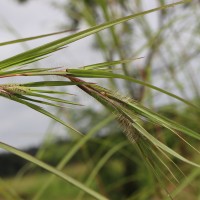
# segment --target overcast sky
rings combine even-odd
[[[16,39],[18,37],[26,37],[49,33],[61,30],[61,25],[66,24],[67,26],[66,18],[62,12],[50,4],[51,1],[44,0],[42,1],[37,0],[21,5],[12,0],[8,0],[4,1],[0,1],[0,42]],[[0,98],[0,117],[1,121],[0,126],[0,140],[16,147],[21,147],[38,144],[42,140],[50,120],[45,116],[15,102],[9,101],[1,97]],[[76,43],[70,44],[66,49],[43,61],[39,62],[39,65],[43,67],[72,66],[70,67],[82,66],[87,64],[91,64],[91,57],[94,62],[102,61],[102,58],[100,54],[95,52],[88,47],[91,43],[91,36]],[[0,47],[0,61],[12,55],[14,55],[24,50],[21,45],[7,45],[9,46]],[[66,34],[54,37],[55,36],[27,43],[30,48],[37,46],[41,44],[66,35]],[[15,78],[0,80],[0,83],[14,83],[19,80]],[[64,128],[59,124],[56,134],[61,135],[65,134]],[[55,2],[63,2],[58,0]]]

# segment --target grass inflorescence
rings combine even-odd
[[[134,100],[134,88],[131,83],[137,84],[142,87],[139,100],[143,101],[143,97],[147,94],[144,88],[148,88],[169,96],[184,103],[199,112],[199,106],[164,89],[153,85],[150,80],[150,74],[153,56],[159,48],[162,41],[161,33],[174,22],[173,19],[167,25],[162,26],[162,16],[164,18],[166,13],[164,9],[183,4],[185,1],[181,1],[167,5],[164,5],[163,1],[159,1],[160,7],[141,12],[131,12],[132,14],[118,18],[111,16],[112,8],[110,11],[106,1],[101,1],[98,10],[102,10],[102,14],[105,18],[107,22],[97,25],[94,18],[87,12],[83,14],[92,27],[87,29],[27,51],[0,61],[0,78],[31,76],[36,76],[43,77],[54,76],[57,78],[64,77],[69,79],[69,81],[52,81],[48,80],[35,82],[9,84],[0,84],[0,96],[1,96],[25,105],[53,119],[67,127],[78,134],[82,135],[80,131],[67,124],[65,120],[61,120],[58,116],[49,112],[47,108],[43,108],[43,106],[52,106],[61,109],[67,105],[73,105],[80,106],[80,104],[66,99],[66,97],[69,93],[58,90],[57,88],[69,86],[74,86],[79,88],[105,106],[113,115],[126,136],[132,145],[136,146],[147,165],[152,171],[166,191],[168,191],[167,186],[176,185],[184,175],[179,167],[177,163],[181,161],[199,168],[198,161],[193,162],[180,152],[167,145],[163,139],[169,132],[176,137],[178,143],[181,141],[185,147],[191,147],[197,154],[200,151],[183,138],[184,134],[189,137],[199,141],[200,137],[198,133],[171,119],[163,116],[144,106],[141,103]],[[99,44],[104,51],[104,55],[107,62],[93,64],[77,69],[39,68],[24,68],[29,64],[45,58],[50,54],[63,48],[67,45],[71,43],[93,34],[97,34],[97,39]],[[147,46],[151,47],[149,54],[147,57],[144,69],[137,72],[143,76],[133,76],[126,67],[134,59],[125,59],[133,56],[127,56],[124,52],[128,51],[128,43],[124,44],[119,38],[113,26],[120,24],[125,24],[130,20],[140,17],[141,23],[141,28],[144,34],[147,38],[147,44],[139,48],[138,52]],[[55,168],[8,145],[1,142],[0,147],[17,155],[43,168],[89,194],[95,198],[100,199],[108,199],[103,196],[77,181],[65,175],[61,170],[64,166],[81,146],[85,142],[90,138],[94,131],[93,130],[91,135],[87,135],[65,157],[63,162]],[[122,95],[118,92],[114,92],[108,89],[102,87],[95,83],[86,82],[79,78],[105,78],[115,85],[115,79],[120,79],[124,80],[131,97]],[[155,11],[161,11],[162,15],[160,23],[161,27],[155,35],[152,35],[153,32],[149,26],[144,16]],[[112,155],[127,144],[118,142],[103,158],[97,166],[94,166],[94,171],[88,179],[90,182],[105,161]],[[64,32],[55,33],[38,36],[0,43],[0,46],[8,45],[36,39]],[[110,33],[112,48],[106,49],[106,45],[103,37],[99,35],[99,31],[107,29],[110,28]],[[151,124],[152,127],[162,128],[168,131],[163,131],[160,139],[155,130],[148,130],[147,124]],[[115,73],[116,69],[114,66],[120,64],[122,69],[123,74]],[[116,54],[120,60],[112,61]],[[142,5],[139,0],[137,3],[138,8]],[[172,81],[179,85],[175,77]],[[124,4],[125,11],[130,10]],[[92,9],[85,4],[85,8]],[[159,36],[158,44],[156,41]],[[173,72],[170,71],[173,78]],[[169,52],[172,49],[168,48]],[[39,194],[36,199],[41,195]]]

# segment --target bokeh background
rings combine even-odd
[[[200,12],[200,2],[194,1],[140,17],[111,29],[103,31],[98,34],[80,40],[53,54],[47,58],[30,65],[32,67],[59,67],[74,68],[95,63],[118,59],[135,58],[141,58],[130,63],[122,72],[130,76],[162,88],[198,105],[200,92],[199,87],[199,72],[200,26],[199,22]],[[166,195],[165,189],[173,193],[177,199],[200,199],[199,176],[200,170],[185,165],[175,160],[176,164],[187,174],[189,178],[181,179],[179,187],[169,183],[163,188],[159,184],[140,156],[135,147],[127,141],[117,123],[111,120],[100,125],[99,129],[94,129],[109,116],[109,112],[101,105],[74,87],[70,87],[67,91],[76,95],[69,98],[84,105],[83,107],[71,108],[58,110],[48,108],[64,120],[69,122],[80,131],[87,135],[91,130],[95,131],[95,137],[91,137],[89,141],[81,146],[68,161],[62,170],[67,173],[90,186],[110,199],[164,199]],[[106,2],[102,0],[85,0],[81,1],[65,0],[9,0],[0,2],[0,42],[65,30],[73,30],[62,34],[14,45],[0,46],[0,61],[24,51],[56,39],[107,21],[160,6],[175,1],[150,0],[140,0],[132,1],[110,0]],[[78,139],[63,126],[36,112],[15,102],[0,97],[0,140],[15,147],[25,150],[29,153],[54,166],[58,164],[77,143]],[[90,197],[81,193],[78,189],[65,184],[57,178],[46,189],[42,188],[49,179],[49,174],[17,157],[2,153],[0,160],[0,175],[5,178],[0,180],[0,200],[11,199],[90,199]],[[110,81],[106,80],[91,80],[126,96],[130,96],[149,108],[198,132],[200,127],[199,120],[199,112],[159,92],[151,90],[142,86],[117,80]],[[168,131],[146,124],[146,128],[181,154],[198,162],[200,156],[187,150],[181,142],[177,141],[171,136],[164,138]],[[0,79],[0,83],[13,83],[40,80],[33,78],[7,78]],[[200,143],[193,141],[188,141],[198,148]],[[55,81],[55,76],[49,78]]]

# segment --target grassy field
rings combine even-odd
[[[20,199],[28,200],[35,196],[42,186],[45,184],[49,177],[49,174],[42,172],[36,172],[38,173],[31,174],[24,176],[20,180],[16,177],[4,179],[4,186],[1,185],[1,193],[0,200],[17,199],[15,194],[17,193],[17,196],[20,196]],[[50,185],[40,198],[40,199],[57,200],[73,200],[80,196],[80,191],[72,185],[66,183],[58,178],[56,178]],[[181,190],[181,192],[176,199],[179,200],[185,199],[192,200],[196,200],[200,199],[199,193],[200,189],[199,185],[200,175],[200,170],[194,170],[190,175],[186,181],[181,184],[181,186],[176,191]],[[126,199],[120,192],[120,188],[128,179],[128,178],[112,184],[106,186],[106,184],[100,189],[101,181],[100,177],[97,177],[92,183],[92,188],[96,189],[97,191],[102,192],[106,195],[105,186],[107,191],[111,190],[113,192],[118,195],[114,195],[109,199]],[[87,170],[85,164],[75,164],[72,166],[70,166],[64,170],[67,173],[78,179],[83,179]],[[162,191],[160,194],[158,187],[153,186],[151,187],[144,187],[142,200],[146,195],[146,199],[159,200],[163,199]],[[118,169],[112,167],[113,173],[123,174],[123,168],[118,167]],[[141,194],[136,192],[132,197],[127,199],[140,199]],[[84,195],[81,199],[95,199],[87,195]],[[12,198],[5,196],[3,196],[2,190],[6,191],[6,195],[11,194]],[[114,161],[112,164],[114,166],[118,166],[119,162]],[[188,183],[188,182],[196,178],[196,179],[192,184]],[[133,177],[129,177],[130,180],[133,181]],[[157,194],[153,193],[157,190]],[[5,185],[9,186],[6,189]],[[168,188],[173,187],[169,185]]]
[[[186,199],[195,200],[199,199],[200,192],[200,170],[197,168],[192,168],[188,165],[174,160],[187,176],[181,179],[179,185],[175,186],[172,182],[168,182],[164,187],[157,181],[151,171],[145,165],[143,159],[139,159],[138,152],[133,148],[132,144],[127,143],[124,148],[112,155],[104,162],[103,160],[111,148],[112,144],[117,143],[124,138],[122,134],[120,138],[118,134],[117,135],[111,136],[105,138],[93,139],[79,150],[73,158],[62,171],[74,178],[86,184],[94,190],[99,192],[110,199],[114,199],[118,200],[125,199],[145,199],[160,200],[165,199],[166,195],[165,188],[169,191],[173,191],[172,194],[177,195],[175,199],[179,200]],[[15,176],[11,177],[5,178],[0,183],[0,199],[3,200],[34,199],[33,197],[37,196],[42,187],[49,181],[51,175],[47,172],[37,167],[35,168],[32,164],[28,169],[26,164]],[[56,177],[43,192],[39,199],[57,200],[90,199],[95,199],[88,195],[84,195],[79,189],[71,185]],[[69,151],[74,145],[74,143],[64,143],[60,144],[53,144],[49,145],[41,159],[52,165],[56,165],[65,153]],[[169,145],[171,145],[179,151],[185,151],[181,144],[177,145],[175,143],[169,142]],[[199,163],[199,156],[195,157],[191,154],[186,155]],[[177,172],[173,169],[173,173],[178,176]],[[165,175],[171,177],[169,173]]]
[[[22,197],[24,199],[31,199],[37,192],[46,182],[48,180],[49,174],[40,172],[42,173],[36,172],[38,173],[31,174],[24,176],[19,180],[18,181],[17,177],[11,178],[6,179],[5,183],[13,190],[17,191],[18,195]],[[56,178],[53,183],[49,186],[47,190],[41,198],[42,199],[47,199],[51,200],[56,199],[60,200],[69,199],[74,199],[78,193],[79,191],[78,189],[74,187],[69,184],[65,184],[63,181],[58,178]],[[84,174],[85,169],[85,165],[78,165],[78,164],[64,170],[75,177],[79,177]],[[1,199],[5,199],[2,196]]]

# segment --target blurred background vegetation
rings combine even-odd
[[[70,121],[85,135],[84,139],[80,140],[72,135],[65,140],[60,140],[50,134],[56,125],[53,121],[49,124],[45,140],[40,147],[27,150],[27,152],[52,165],[56,166],[110,199],[153,200],[168,199],[165,190],[171,192],[174,199],[184,199],[193,200],[200,199],[200,170],[175,159],[173,160],[186,175],[176,187],[171,181],[163,186],[156,179],[153,173],[146,165],[136,147],[127,140],[119,126],[110,115],[108,111],[99,105],[95,107],[90,105],[78,110],[72,108],[70,112],[63,109],[58,109],[57,114]],[[93,39],[93,44],[90,48],[101,53],[104,61],[109,61],[117,59],[121,59],[142,57],[139,62],[126,64],[122,64],[122,70],[124,74],[155,85],[178,95],[199,105],[199,65],[200,31],[199,27],[200,5],[199,1],[193,1],[170,9],[159,11],[151,15],[137,18],[133,21],[126,22],[110,29],[97,33]],[[0,200],[21,199],[55,199],[59,200],[70,199],[93,199],[81,191],[57,178],[49,178],[49,174],[43,170],[15,156],[8,154],[0,154]],[[153,1],[137,0],[133,1],[125,0],[87,0],[79,1],[67,0],[62,2],[46,1],[54,6],[64,13],[68,24],[68,29],[78,29],[82,26],[88,27],[125,16],[168,3],[162,0]],[[198,132],[200,128],[200,115],[198,110],[192,109],[173,99],[169,98],[158,92],[126,81],[112,80],[100,80],[101,85],[131,97],[157,112]],[[147,130],[170,147],[186,157],[199,163],[200,157],[186,148],[184,144],[165,129],[149,124],[144,124]],[[199,148],[199,142],[183,136],[194,146]],[[17,0],[22,6],[32,0]],[[60,23],[60,29],[66,29],[66,24]],[[82,99],[77,96],[76,100],[82,103]],[[91,100],[92,105],[98,104],[92,100]],[[95,61],[91,59],[91,64]]]

